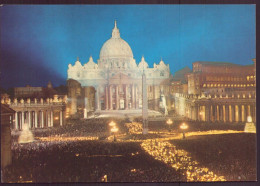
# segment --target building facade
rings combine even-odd
[[[251,116],[254,123],[256,120],[256,97],[255,66],[256,60],[254,59],[254,64],[245,66],[230,63],[212,62],[197,62],[193,63],[193,72],[187,74],[188,78],[188,93],[174,93],[175,109],[178,114],[182,115],[194,120],[217,122],[246,122],[248,116]]]
[[[169,65],[167,65],[161,60],[158,64],[154,63],[153,68],[150,68],[144,57],[142,57],[141,61],[137,64],[129,44],[120,37],[120,33],[116,23],[112,31],[112,37],[104,43],[100,51],[100,56],[96,63],[91,56],[88,62],[82,65],[78,58],[73,66],[69,63],[68,70],[68,78],[67,82],[68,88],[68,99],[69,97],[68,109],[70,114],[76,114],[81,109],[86,109],[89,111],[112,110],[119,110],[138,109],[142,108],[142,74],[145,73],[147,80],[147,90],[148,101],[154,100],[153,109],[159,108],[160,96],[165,93],[165,86],[163,82],[170,77],[170,72]],[[94,89],[94,95],[90,93]],[[89,87],[93,87],[90,91]]]

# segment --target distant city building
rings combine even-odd
[[[25,86],[27,87],[15,87],[14,90],[14,97],[18,98],[22,98],[33,97],[42,96],[42,93],[43,87],[32,87],[29,85]]]
[[[244,66],[230,63],[214,62],[197,62],[193,63],[193,70],[191,73],[187,73],[188,81],[188,93],[184,93],[180,92],[174,93],[174,106],[177,113],[194,120],[209,121],[216,122],[220,121],[225,122],[245,122],[247,117],[252,116],[254,123],[256,119],[256,76],[255,72],[256,70],[255,66],[256,60],[253,58],[254,64]]]
[[[148,96],[148,101],[154,100],[153,109],[158,109],[161,95],[165,93],[163,82],[170,77],[170,72],[169,65],[166,65],[162,59],[158,64],[154,63],[153,68],[149,68],[148,64],[143,56],[138,66],[133,56],[133,54],[129,44],[120,37],[120,33],[116,23],[112,32],[112,37],[104,43],[100,51],[100,57],[96,64],[91,56],[88,62],[82,65],[78,58],[73,67],[70,63],[68,69],[68,91],[69,105],[68,107],[70,114],[74,114],[83,108],[79,106],[79,100],[84,100],[83,106],[92,105],[86,109],[95,111],[108,110],[117,110],[138,109],[142,109],[142,73],[146,74],[148,90],[147,92]],[[95,91],[95,96],[90,98],[86,95],[86,87],[94,87]],[[92,104],[93,99],[95,99],[94,104]]]
[[[14,90],[14,98],[25,98],[23,99],[30,98],[39,98],[37,99],[44,98],[52,98],[57,92],[53,87],[51,82],[49,81],[47,85],[47,87],[33,87],[29,85],[28,85],[25,87],[15,87]]]
[[[240,65],[231,63],[215,62],[194,62],[193,65],[193,72],[188,75],[188,94],[200,94],[201,92],[208,93],[211,91],[215,92],[220,91],[227,91],[231,92],[234,90],[250,90],[254,89],[255,85],[255,70],[254,72],[255,66],[253,65]]]

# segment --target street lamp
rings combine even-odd
[[[112,120],[109,124],[110,127],[115,127],[116,125],[117,124],[113,121]]]
[[[185,131],[188,127],[189,126],[185,123],[182,123],[180,126],[181,130],[182,128],[183,134],[183,139],[185,139]]]
[[[111,132],[114,133],[114,141],[116,141],[115,134],[117,131],[118,133],[118,128],[114,126],[114,127],[111,128]]]
[[[170,128],[170,127],[173,123],[174,122],[170,119],[169,118],[166,122],[169,127],[168,131],[169,129],[169,133],[171,131]]]

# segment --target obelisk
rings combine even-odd
[[[148,132],[148,108],[147,93],[146,78],[146,76],[143,70],[142,81],[142,110],[143,126],[143,134],[147,134]]]

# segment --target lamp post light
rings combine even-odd
[[[170,127],[173,123],[174,122],[170,119],[169,118],[166,122],[169,128],[170,129],[168,129],[170,133],[170,130],[171,132]]]
[[[111,131],[114,135],[114,141],[116,141],[115,133],[118,132],[118,128],[114,126],[114,127],[111,128]]]
[[[183,134],[183,139],[185,139],[185,131],[188,127],[189,126],[185,123],[182,123],[180,126],[181,130],[182,128]]]
[[[112,120],[109,124],[110,127],[115,127],[116,125],[117,124],[113,121]]]

